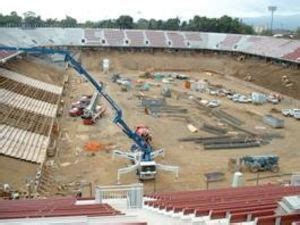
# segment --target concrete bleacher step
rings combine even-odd
[[[19,143],[18,148],[19,150],[17,156],[16,154],[16,158],[21,158],[22,154],[23,154],[22,150],[24,146],[24,145],[22,141],[22,139],[23,141],[27,133],[26,131],[22,131],[22,134],[18,140],[18,145]]]
[[[1,149],[0,153],[4,155],[10,156],[16,158],[22,159],[28,161],[39,163],[43,162],[46,156],[47,147],[49,143],[49,137],[17,128],[5,125],[1,125],[1,130],[0,145]]]
[[[126,210],[125,209],[125,213],[128,215],[136,215],[140,221],[147,221],[148,225],[158,225],[162,224],[167,225],[186,225],[191,224],[191,221],[184,221],[180,219],[174,218],[171,217],[157,212],[154,212],[146,208],[142,208],[144,209]]]
[[[14,81],[23,83],[36,88],[39,89],[40,89],[56,94],[61,95],[62,91],[62,87],[61,87],[51,84],[34,79],[17,73],[12,71],[7,70],[3,68],[0,68],[0,72],[1,76],[14,80]]]
[[[254,186],[235,188],[223,188],[215,190],[200,190],[192,191],[156,194],[149,195],[150,198],[157,198],[157,200],[146,200],[144,203],[149,210],[153,212],[185,221],[193,222],[191,224],[230,224],[230,220],[235,223],[238,221],[248,221],[244,224],[253,224],[255,219],[272,220],[277,216],[274,210],[278,207],[277,203],[283,196],[299,195],[300,191],[300,187],[294,186],[263,185],[261,186]],[[280,218],[287,220],[295,219],[293,218],[281,216]],[[166,211],[166,209],[171,209],[171,211]],[[271,223],[263,223],[267,225]]]
[[[4,96],[0,99],[0,103],[1,103],[14,107],[22,109],[33,112],[39,114],[51,117],[56,117],[57,105],[51,104],[47,102],[38,100],[9,91],[4,89],[0,88],[0,92],[1,96]]]
[[[15,129],[11,129],[9,133],[8,132],[9,136],[7,136],[7,140],[8,140],[5,146],[4,147],[4,154],[10,155],[11,153],[12,155],[12,149],[13,151],[12,145],[15,144],[11,141],[17,131]]]

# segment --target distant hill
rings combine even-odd
[[[274,17],[273,28],[276,29],[283,29],[296,30],[299,26],[300,28],[300,14],[290,15],[276,15],[276,13],[275,11]],[[252,17],[242,18],[243,22],[249,25],[256,26],[265,26],[270,27],[271,15],[268,16],[256,17]]]

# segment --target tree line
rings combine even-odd
[[[250,34],[254,34],[254,29],[250,26],[245,24],[237,18],[233,18],[225,15],[219,18],[209,18],[196,15],[193,18],[186,21],[178,18],[170,18],[166,20],[146,19],[141,18],[136,21],[134,21],[132,17],[128,15],[122,15],[116,19],[109,19],[98,21],[87,21],[83,23],[79,23],[75,18],[68,16],[61,20],[51,18],[44,20],[40,16],[33,12],[29,11],[20,16],[16,12],[12,12],[8,15],[0,14],[0,26],[3,27],[53,27],[71,27],[94,28],[107,28],[130,29],[141,29],[164,30],[198,31],[209,32],[229,33]]]
[[[296,36],[299,40],[300,38],[300,27],[298,27],[296,31]]]

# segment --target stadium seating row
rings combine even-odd
[[[14,80],[3,77],[2,77],[0,73],[0,88],[8,90],[15,93],[23,95],[28,97],[53,104],[57,104],[59,100],[59,95],[40,89],[35,88],[29,85],[14,81]]]
[[[137,47],[147,47],[170,48],[198,48],[218,50],[239,51],[264,56],[281,58],[293,61],[298,61],[300,60],[298,52],[291,56],[286,55],[292,53],[296,48],[300,46],[300,41],[283,39],[279,39],[271,37],[252,36],[246,35],[228,34],[193,32],[162,31],[142,30],[127,30],[97,29],[86,29],[84,33],[85,35],[83,40],[85,45],[98,45],[126,47],[126,46]],[[98,35],[100,33],[103,35]]]
[[[14,201],[8,200],[4,200],[0,201],[0,219],[25,218],[53,217],[72,216],[80,216],[80,215],[97,217],[102,216],[111,216],[122,215],[124,214],[107,204],[75,204],[79,201],[72,197],[65,197],[63,198],[50,198],[46,199],[24,200],[18,200]]]
[[[57,105],[51,104],[43,101],[28,97],[25,96],[2,88],[0,88],[0,93],[1,97],[0,99],[0,103],[8,105],[12,107],[19,108],[23,110],[24,110],[38,114],[44,115],[50,117],[56,117],[57,107],[58,109]]]
[[[2,50],[4,51],[0,51],[0,58],[5,58],[12,54],[13,53],[15,52],[9,52]]]
[[[148,47],[157,48],[196,49],[204,49],[224,51],[236,51],[266,57],[276,58],[296,62],[300,62],[300,40],[283,39],[262,36],[216,33],[194,32],[168,31],[144,30],[97,29],[65,28],[41,28],[31,29],[9,28],[0,28],[1,35],[0,40],[0,45],[9,46],[20,46],[24,47],[45,46],[100,46],[123,47],[133,47],[144,48]]]
[[[49,84],[2,68],[0,68],[0,117],[1,122],[0,145],[0,154],[15,158],[37,163],[43,163],[46,157],[46,153],[50,140],[49,136],[52,127],[53,121],[56,116],[59,101],[59,97],[62,91],[62,88],[58,86]]]
[[[296,195],[300,195],[300,187],[287,186],[289,187],[270,185],[266,185],[262,186],[252,187],[231,188],[211,190],[191,191],[155,194],[146,196],[153,199],[145,202],[145,206],[151,210],[175,217],[180,217],[183,219],[193,219],[196,221],[226,221],[229,223],[234,223],[247,224],[247,223],[267,225],[268,224],[289,224],[300,219],[300,214],[284,215],[276,215],[276,210],[278,207],[278,202],[285,196]],[[278,223],[270,223],[270,221],[278,221]]]
[[[39,89],[49,92],[59,95],[61,95],[62,91],[62,87],[61,87],[47,83],[31,78],[17,73],[3,68],[0,68],[0,76],[10,79],[14,80],[14,81],[22,83],[33,87]]]
[[[1,130],[0,149],[0,154],[28,161],[37,163],[41,163],[45,160],[47,147],[49,142],[49,137],[35,133],[9,126],[5,125],[0,125]]]
[[[50,130],[53,119],[52,117],[48,117],[43,115],[24,110],[20,108],[16,108],[5,104],[0,103],[1,108],[0,109],[0,118],[1,124],[5,124],[10,126],[15,127],[26,130],[32,132],[44,135],[49,135],[49,130]]]

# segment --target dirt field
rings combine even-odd
[[[115,51],[103,52],[90,52],[92,51],[82,53],[82,62],[86,65],[89,70],[94,70],[98,71],[100,67],[100,63],[103,58],[109,58],[112,62],[113,67],[117,71],[143,71],[147,69],[163,70],[184,71],[194,72],[213,71],[222,75],[228,75],[244,79],[245,77],[250,75],[252,78],[252,82],[260,86],[262,86],[274,91],[300,99],[300,94],[299,90],[300,86],[300,74],[299,70],[293,70],[284,68],[280,66],[265,63],[263,60],[253,59],[247,59],[242,62],[238,62],[237,57],[233,57],[225,55],[219,55],[212,53],[204,55],[200,53],[192,53],[172,52],[168,53],[162,52],[146,53],[134,52],[136,53]],[[293,84],[293,86],[287,88],[282,85],[282,76],[287,75]]]
[[[203,175],[208,172],[217,171],[225,172],[226,178],[224,182],[212,183],[210,187],[226,186],[230,185],[232,174],[227,169],[228,159],[243,156],[249,154],[256,154],[274,153],[280,155],[280,165],[282,174],[300,170],[300,155],[298,151],[299,145],[296,138],[300,131],[299,123],[291,118],[285,119],[286,129],[275,131],[261,122],[261,115],[269,113],[272,108],[280,109],[290,105],[292,101],[288,100],[276,106],[269,104],[263,106],[245,105],[234,103],[227,99],[221,98],[222,104],[221,108],[235,115],[245,122],[244,127],[253,131],[260,126],[267,128],[264,132],[275,132],[283,135],[285,139],[275,139],[270,144],[258,148],[227,150],[217,150],[205,151],[202,145],[191,143],[178,142],[178,138],[194,136],[210,136],[212,135],[200,130],[197,134],[191,134],[187,127],[187,120],[169,117],[157,118],[147,115],[136,107],[140,103],[135,95],[139,92],[134,89],[128,92],[121,92],[120,87],[110,81],[110,76],[100,72],[100,63],[103,58],[109,58],[112,62],[113,69],[134,80],[139,79],[138,75],[147,69],[180,71],[198,79],[208,79],[211,83],[220,84],[246,94],[254,90],[263,90],[255,85],[248,84],[243,81],[227,76],[233,74],[242,77],[250,73],[255,75],[255,82],[259,73],[269,74],[268,80],[274,80],[275,84],[273,90],[279,90],[283,92],[285,88],[281,86],[281,75],[286,74],[296,79],[294,88],[298,87],[300,78],[299,71],[283,69],[274,66],[252,61],[241,64],[232,59],[224,57],[218,58],[214,56],[204,57],[200,55],[182,56],[159,53],[155,54],[141,53],[122,53],[110,52],[94,53],[89,52],[82,55],[82,62],[97,79],[105,82],[107,90],[122,107],[126,119],[131,127],[141,123],[149,125],[153,133],[154,147],[157,149],[162,147],[166,148],[166,158],[156,160],[160,163],[180,166],[180,177],[176,180],[174,175],[163,172],[159,173],[155,182],[151,181],[145,182],[145,192],[195,189],[196,188],[205,188],[206,184]],[[82,125],[81,119],[72,119],[65,114],[61,121],[61,127],[63,131],[63,142],[58,159],[59,164],[70,163],[70,165],[60,168],[57,174],[60,183],[71,183],[74,179],[91,181],[94,185],[116,184],[117,169],[131,164],[123,159],[111,160],[111,152],[107,150],[96,153],[94,157],[82,151],[84,144],[91,140],[98,141],[104,144],[112,145],[115,149],[128,150],[131,143],[111,121],[112,116],[110,111],[106,116],[97,122],[96,126],[89,127]],[[188,116],[193,119],[195,126],[200,127],[203,122],[217,123],[216,119],[200,111],[187,99],[176,100],[174,96],[172,99],[168,99],[168,105],[179,105],[189,110]],[[72,101],[82,94],[92,94],[92,90],[87,83],[79,83],[77,76],[71,75],[68,91]],[[144,94],[153,97],[160,97],[161,87],[152,87],[150,91]],[[122,177],[122,183],[129,183],[138,182],[134,174],[129,174]],[[184,91],[183,82],[179,81],[171,87],[179,91]],[[261,182],[280,182],[284,178],[263,180]],[[284,93],[300,97],[297,92],[291,89]],[[223,72],[221,74],[207,75],[206,70]],[[206,99],[213,98],[206,94],[192,93]],[[254,178],[255,174],[245,173],[245,179]],[[70,106],[67,98],[65,113]],[[267,171],[261,175],[271,175]],[[248,185],[256,182],[247,182]],[[234,71],[235,66],[239,67]],[[275,115],[281,118],[281,115]]]
[[[27,178],[28,179],[34,179],[39,167],[37,164],[34,164],[8,157],[2,156],[1,154],[0,159],[0,183],[3,184],[9,184],[10,186],[13,190],[17,190],[22,192],[26,192],[27,190],[26,186],[25,186]]]
[[[255,148],[227,150],[204,150],[202,145],[189,142],[179,142],[178,138],[189,137],[205,137],[213,135],[201,130],[194,134],[187,129],[187,124],[191,123],[199,128],[205,121],[215,125],[220,122],[213,116],[198,109],[192,101],[184,97],[176,99],[174,93],[172,98],[167,100],[169,105],[180,105],[188,110],[187,116],[188,120],[166,116],[158,117],[147,115],[138,107],[139,101],[136,96],[139,92],[134,88],[128,92],[122,92],[117,84],[112,83],[110,79],[111,74],[103,74],[100,70],[100,63],[103,58],[109,58],[114,70],[134,80],[140,79],[137,76],[146,70],[166,70],[186,74],[196,79],[207,79],[210,83],[220,85],[247,94],[253,91],[264,91],[268,89],[300,99],[300,74],[299,70],[284,69],[275,65],[268,65],[263,62],[250,59],[242,63],[233,58],[225,56],[187,54],[155,53],[123,53],[103,51],[105,52],[83,52],[81,58],[82,62],[95,77],[105,83],[106,91],[114,98],[124,111],[124,116],[129,125],[133,127],[141,123],[150,126],[153,136],[153,145],[155,149],[163,147],[166,151],[166,157],[157,159],[158,163],[180,166],[180,177],[176,179],[174,175],[166,172],[159,172],[156,181],[144,181],[146,193],[157,191],[187,190],[206,187],[204,173],[215,171],[225,172],[225,181],[211,184],[210,188],[229,186],[231,184],[232,174],[227,168],[229,158],[236,158],[249,154],[253,155],[271,153],[280,155],[280,173],[288,173],[300,170],[300,159],[299,144],[297,138],[300,133],[300,122],[290,118],[285,118],[278,114],[272,114],[285,120],[285,129],[275,130],[262,123],[262,115],[288,107],[300,107],[299,101],[287,98],[278,105],[266,104],[262,106],[234,103],[227,98],[215,97],[197,92],[189,92],[183,86],[183,81],[178,81],[170,86],[174,91],[187,92],[187,96],[192,95],[206,99],[218,99],[223,102],[220,108],[244,121],[243,128],[260,133],[266,132],[281,134],[284,138],[272,140],[270,144]],[[49,195],[65,194],[71,191],[62,188],[75,182],[90,182],[94,185],[117,184],[117,169],[131,164],[125,159],[112,159],[111,149],[128,150],[132,143],[112,121],[113,113],[109,107],[104,117],[99,120],[95,126],[84,126],[80,118],[72,118],[68,116],[68,110],[72,101],[76,101],[82,94],[93,94],[93,88],[77,76],[74,71],[68,71],[69,79],[64,95],[64,114],[59,119],[61,134],[56,157],[48,160],[52,166],[55,183],[58,188]],[[102,151],[92,154],[84,151],[84,145],[90,141],[96,141],[108,147]],[[134,174],[128,174],[121,177],[122,184],[139,182]],[[144,94],[151,97],[160,97],[161,87],[152,87]],[[285,74],[293,82],[293,86],[288,88],[283,85],[281,78]],[[244,178],[246,185],[255,184],[255,181],[246,181],[257,176],[245,171]],[[260,183],[273,182],[281,182],[290,177],[277,178],[261,180]],[[243,78],[252,75],[253,82],[249,83],[235,78]],[[268,172],[262,172],[261,176],[273,175]],[[225,126],[228,130],[233,131],[231,127]],[[254,84],[258,84],[266,88],[258,87]],[[86,187],[84,194],[89,193]],[[263,130],[256,129],[263,126]]]

